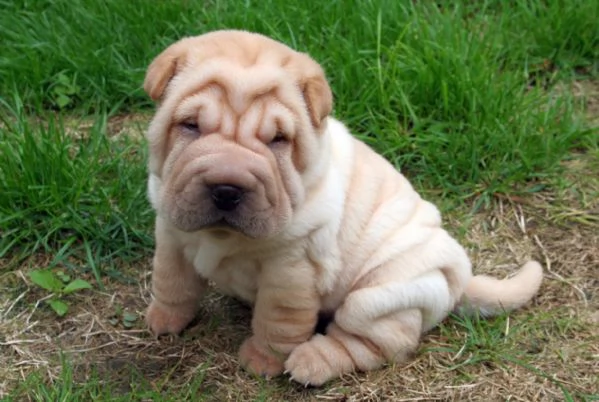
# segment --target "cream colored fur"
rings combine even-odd
[[[504,280],[472,275],[471,264],[463,248],[442,228],[439,210],[416,193],[406,178],[384,159],[353,137],[342,123],[329,116],[333,99],[320,66],[307,56],[262,36],[238,31],[221,31],[179,41],[155,59],[148,71],[144,88],[160,105],[148,131],[151,152],[148,196],[157,212],[153,287],[154,299],[147,313],[147,321],[153,333],[179,333],[193,319],[209,279],[222,291],[254,305],[251,337],[240,348],[240,363],[250,371],[271,377],[286,372],[299,383],[318,385],[349,371],[374,369],[387,362],[404,362],[417,348],[421,334],[435,326],[456,308],[488,315],[524,306],[538,291],[543,276],[540,264],[529,261],[514,278]],[[205,187],[224,181],[249,189],[239,212],[223,213],[214,210]],[[334,316],[324,335],[313,333],[319,312]],[[200,132],[190,135],[182,122],[198,122]],[[288,141],[270,142],[282,133]]]

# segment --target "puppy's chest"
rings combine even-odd
[[[227,258],[222,261],[214,271],[209,279],[213,281],[217,288],[222,292],[241,299],[245,301],[253,304],[255,300],[258,286],[257,281],[259,274],[259,264],[256,260],[252,260],[245,258]]]
[[[197,273],[204,278],[212,281],[221,292],[243,300],[249,303],[254,303],[257,291],[257,284],[260,271],[260,264],[258,259],[246,254],[228,255],[228,250],[212,245],[206,245],[206,247],[187,247],[185,250],[186,257],[192,262]]]

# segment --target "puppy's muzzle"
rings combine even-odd
[[[215,207],[220,210],[229,212],[235,210],[242,200],[245,192],[245,190],[237,186],[226,184],[218,184],[210,186],[210,194]]]

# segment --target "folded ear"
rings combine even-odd
[[[309,76],[304,80],[302,91],[310,116],[312,124],[315,128],[319,127],[323,119],[329,115],[332,111],[333,99],[332,92],[321,67],[317,65],[318,68],[314,71],[315,74]]]
[[[169,81],[173,78],[186,62],[186,58],[188,46],[185,39],[170,46],[157,56],[152,62],[147,70],[143,86],[146,93],[155,101],[159,100],[162,96]]]

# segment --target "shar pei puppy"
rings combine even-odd
[[[179,333],[193,320],[210,281],[219,290],[253,305],[252,334],[240,347],[239,363],[250,371],[267,377],[288,373],[294,381],[317,386],[350,370],[373,370],[388,362],[404,362],[417,349],[421,335],[457,309],[489,315],[523,306],[538,292],[543,274],[540,264],[530,260],[513,278],[501,280],[486,276],[473,276],[471,264],[464,248],[443,229],[439,209],[422,198],[389,162],[352,136],[343,124],[331,116],[333,97],[321,66],[309,56],[259,34],[240,31],[218,31],[179,40],[159,54],[148,68],[143,88],[158,105],[146,135],[150,146],[148,195],[156,214],[152,285],[153,299],[145,317],[153,334]],[[320,315],[331,317],[324,333],[314,333]]]

